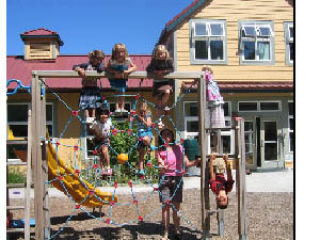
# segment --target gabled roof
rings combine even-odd
[[[170,33],[182,22],[190,16],[196,11],[200,9],[205,6],[206,6],[206,3],[208,3],[212,0],[194,0],[191,4],[184,9],[177,15],[172,19],[166,23],[165,28],[162,30],[158,43],[165,43],[166,40],[169,34]]]
[[[58,33],[44,28],[37,28],[39,29],[30,30],[25,32],[21,34],[20,35],[21,39],[23,40],[27,38],[42,37],[52,37],[57,38],[59,45],[62,46],[64,44],[60,37]]]
[[[74,65],[87,62],[89,57],[86,55],[59,55],[56,60],[31,60],[25,61],[22,56],[7,56],[7,80],[12,79],[17,79],[21,81],[23,85],[28,86],[31,84],[31,74],[32,70],[71,70]],[[73,90],[77,90],[81,89],[81,78],[69,78],[65,79],[61,78],[49,78],[45,80],[51,88],[66,91]],[[144,71],[151,60],[151,55],[130,55],[130,58],[137,67],[137,71]],[[140,80],[138,79],[129,79],[128,84],[128,88],[135,89],[139,88]],[[153,84],[153,80],[149,79],[144,79],[142,83],[142,88],[152,88]],[[106,78],[102,78],[102,87],[107,89],[111,88],[109,82]],[[105,59],[105,64],[110,58],[110,54]],[[13,85],[8,87],[12,89]]]

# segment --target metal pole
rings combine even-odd
[[[209,234],[210,230],[210,217],[209,212],[210,208],[209,199],[208,173],[207,168],[207,157],[206,159],[207,151],[207,137],[205,129],[205,119],[206,99],[206,95],[205,91],[206,87],[206,82],[203,74],[199,82],[198,94],[199,92],[199,137],[201,149],[201,160],[202,158],[201,167],[201,207],[202,219],[203,239],[208,239],[210,238]]]

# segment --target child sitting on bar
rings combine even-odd
[[[228,204],[228,198],[227,194],[232,191],[232,189],[234,181],[232,178],[231,167],[229,163],[228,162],[228,155],[223,155],[223,159],[219,158],[216,158],[216,154],[212,153],[211,155],[210,153],[210,160],[209,171],[210,177],[209,182],[212,192],[216,194],[216,199],[217,207],[221,209],[223,209],[227,208]],[[227,179],[226,181],[224,174],[226,170],[227,172]]]

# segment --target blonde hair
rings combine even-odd
[[[155,60],[156,59],[159,57],[157,57],[157,53],[160,51],[164,51],[166,54],[166,59],[167,61],[170,57],[170,55],[167,49],[166,50],[166,46],[164,45],[159,44],[159,45],[156,46],[153,51],[152,56]]]
[[[140,111],[144,111],[146,114],[150,114],[151,112],[149,108],[147,103],[143,101],[143,102],[140,103],[137,108],[140,114]]]
[[[119,49],[123,48],[125,51],[125,60],[128,60],[129,56],[128,58],[128,52],[126,48],[125,44],[121,43],[116,43],[112,49],[112,54],[111,59],[114,60],[115,60],[115,54],[117,50],[118,49]]]
[[[205,71],[203,72],[208,71],[212,74],[213,74],[213,70],[209,67],[208,66],[204,66],[202,69],[202,71]]]
[[[105,55],[103,51],[101,50],[95,50],[91,52],[90,52],[88,56],[90,59],[93,58],[100,58],[104,59],[105,57]]]

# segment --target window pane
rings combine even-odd
[[[221,40],[217,40],[219,41],[210,41],[210,47],[211,59],[216,60],[222,60],[224,59],[223,52],[223,41]]]
[[[256,36],[256,31],[254,26],[247,26],[243,28],[244,30],[244,36]]]
[[[289,111],[289,115],[294,115],[294,106],[293,102],[289,102],[288,105]]]
[[[197,121],[187,121],[187,132],[198,132],[199,130],[199,122]]]
[[[260,105],[260,110],[279,110],[279,103],[277,102],[261,102]]]
[[[277,143],[265,143],[265,160],[268,161],[273,160],[277,160]]]
[[[289,136],[290,136],[290,151],[294,151],[294,139],[295,141],[294,137],[294,133],[292,131]]]
[[[294,61],[294,43],[289,43],[289,57],[290,61]]]
[[[265,141],[276,141],[277,139],[277,131],[276,122],[264,122],[265,134]]]
[[[289,120],[289,126],[290,130],[294,131],[295,127],[294,124],[294,120],[295,119],[291,118]]]
[[[260,34],[260,36],[270,36],[271,35],[271,31],[269,27],[261,27],[259,28]]]
[[[258,42],[258,50],[259,60],[270,60],[270,42]]]
[[[251,133],[249,134],[245,134],[245,152],[248,153],[252,153],[253,151],[253,134]]]
[[[46,121],[52,121],[52,105],[46,105]]]
[[[203,41],[200,40],[196,41],[195,42],[195,58],[198,59],[208,59],[208,51],[207,42],[202,40]]]
[[[27,125],[11,125],[9,126],[12,131],[13,131],[13,135],[16,137],[27,137]]]
[[[239,111],[257,111],[257,102],[240,102],[239,105]]]
[[[185,116],[198,116],[198,104],[196,103],[186,103],[185,106]]]
[[[28,105],[8,105],[8,121],[23,121],[27,122],[27,117]]]
[[[225,102],[223,106],[224,112],[224,116],[231,116],[229,105],[229,103]]]
[[[27,157],[27,144],[16,144],[14,145],[7,145],[7,158],[10,159],[20,159],[24,161],[26,161]]]
[[[253,122],[245,122],[244,125],[245,131],[253,131]]]
[[[225,125],[226,127],[230,127],[231,125],[231,121],[229,120],[225,120]]]
[[[204,23],[196,23],[195,26],[195,31],[196,35],[208,35],[207,32],[206,24]]]
[[[52,132],[52,125],[46,125],[46,126],[48,130],[50,138],[52,135],[53,137]]]
[[[230,153],[231,151],[231,136],[222,136],[223,152],[224,153]]]
[[[217,35],[224,35],[223,33],[223,29],[221,24],[210,24],[211,32],[211,34],[212,36]]]
[[[292,38],[294,37],[294,34],[293,27],[289,27],[289,37]]]
[[[249,41],[243,41],[244,49],[244,59],[247,60],[255,60],[255,42]]]

